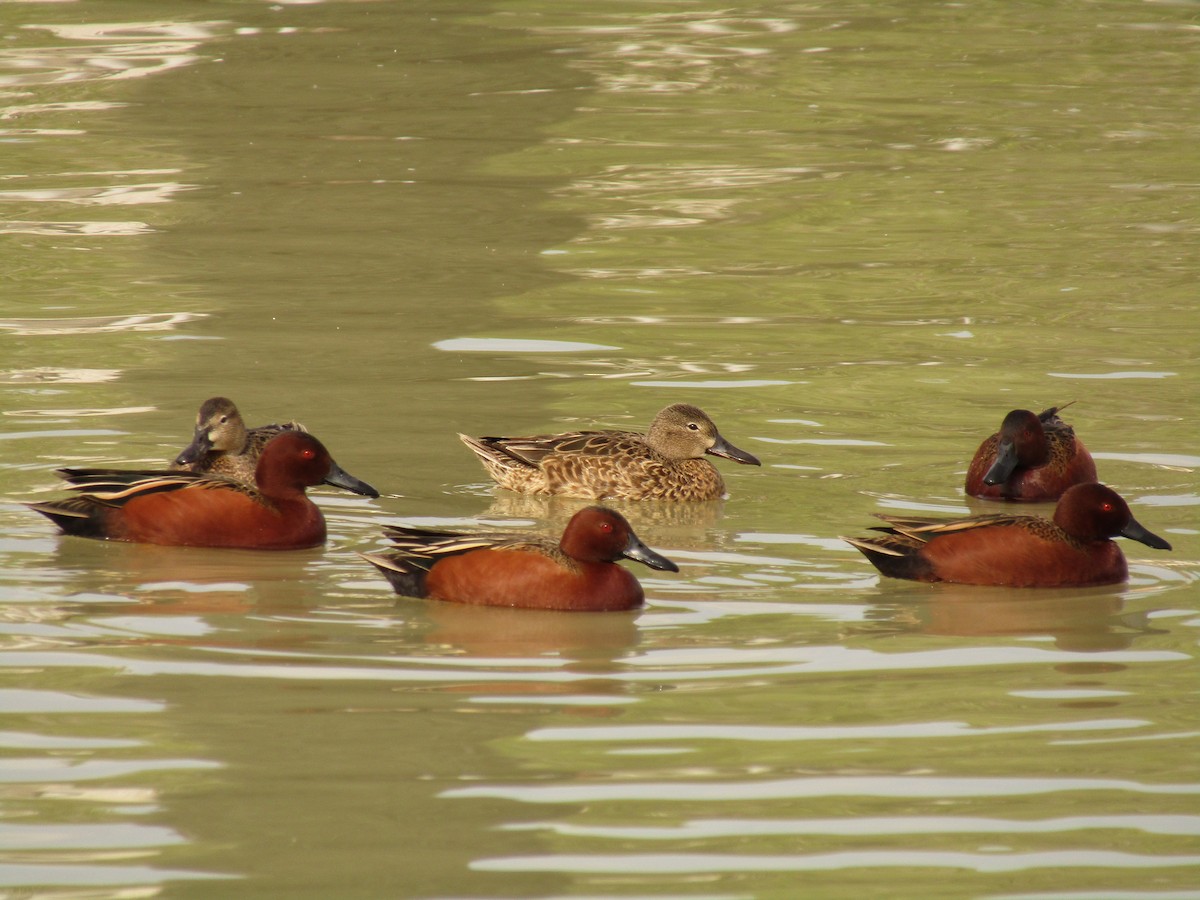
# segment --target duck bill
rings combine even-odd
[[[710,454],[729,459],[742,464],[761,466],[760,460],[753,455],[734,446],[718,435],[715,444],[705,452]]]
[[[629,542],[622,552],[623,557],[640,562],[656,570],[678,572],[679,568],[674,562],[652,550],[631,533]]]
[[[990,486],[1001,485],[1008,481],[1018,464],[1018,458],[1015,446],[1011,441],[1003,441],[998,445],[997,457],[995,461],[985,474],[983,480],[984,484]]]
[[[1144,544],[1152,548],[1171,551],[1172,547],[1167,541],[1147,530],[1139,523],[1131,518],[1125,528],[1120,531],[1120,535]]]
[[[190,466],[204,459],[212,450],[213,446],[206,429],[198,429],[192,441],[178,456],[175,460],[175,465],[184,466]]]
[[[378,497],[379,493],[373,486],[347,473],[332,461],[330,470],[323,483],[369,497]]]

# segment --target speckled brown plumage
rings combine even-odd
[[[169,466],[170,470],[219,475],[249,485],[254,485],[256,466],[264,448],[274,437],[285,432],[306,432],[305,427],[296,421],[280,424],[271,424],[248,429],[234,402],[224,397],[214,397],[205,401],[198,411],[193,440],[175,459]],[[378,496],[378,492],[370,485],[349,475],[348,484],[357,485],[346,489],[368,496]]]
[[[236,405],[226,397],[213,397],[202,403],[197,415],[193,440],[170,464],[170,470],[217,474],[253,485],[255,469],[259,456],[269,440],[284,431],[307,431],[300,423],[270,424],[248,430]]]
[[[687,404],[677,404],[660,411],[647,434],[616,431],[584,431],[523,437],[471,437],[460,433],[459,438],[477,455],[492,478],[504,488],[523,493],[547,494],[596,500],[604,499],[689,501],[718,499],[725,494],[725,484],[719,472],[704,457],[705,453],[725,457],[744,464],[761,465],[758,459],[726,442],[704,411]]]

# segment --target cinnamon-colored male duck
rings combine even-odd
[[[253,485],[220,476],[185,472],[161,472],[100,469],[61,469],[57,471],[79,495],[68,499],[27,504],[53,521],[66,534],[92,538],[166,545],[267,550],[288,550],[320,546],[326,539],[326,526],[321,512],[305,494],[306,487],[324,483],[345,488],[357,481],[339,468],[319,440],[304,431],[284,431],[266,443],[258,460]]]
[[[886,576],[918,581],[1023,587],[1058,587],[1111,584],[1125,581],[1128,576],[1127,562],[1119,546],[1109,538],[1124,536],[1156,549],[1171,550],[1171,544],[1147,530],[1134,519],[1125,501],[1111,488],[1094,482],[1069,487],[1057,504],[1052,520],[1037,516],[1006,514],[983,515],[954,519],[938,519],[879,515],[889,525],[875,529],[883,533],[879,537],[843,538],[859,550]]]
[[[751,465],[761,465],[756,457],[733,446],[721,436],[712,420],[700,408],[687,404],[676,404],[659,411],[646,434],[616,431],[584,431],[524,437],[471,437],[460,433],[459,438],[477,455],[492,478],[504,488],[523,493],[558,495],[585,499],[656,500],[686,501],[718,499],[725,495],[725,484],[719,472],[704,457],[706,453]]]
[[[398,594],[468,604],[573,611],[623,611],[642,605],[645,593],[634,575],[615,562],[621,558],[634,559],[658,570],[678,571],[677,565],[641,543],[624,517],[612,510],[593,505],[575,513],[558,541],[537,535],[518,533],[467,533],[389,526],[384,530],[395,546],[380,554],[360,554],[385,575]]]
[[[1005,417],[999,431],[983,441],[970,464],[965,483],[966,494],[984,499],[1038,501],[1055,501],[1072,485],[1097,481],[1097,471],[1092,457],[1069,425],[1059,418],[1058,413],[1063,407],[1052,407],[1038,414],[1023,409],[1013,410]]]
[[[193,440],[176,458],[170,466],[171,470],[222,475],[253,486],[257,462],[264,448],[271,439],[283,432],[306,432],[305,428],[295,421],[282,424],[269,424],[248,430],[238,409],[231,399],[223,397],[212,397],[204,402],[198,410]],[[347,479],[340,485],[350,491],[372,497],[379,496],[378,491],[369,484],[343,472]]]

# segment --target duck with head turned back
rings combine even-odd
[[[879,515],[888,525],[876,529],[880,536],[844,539],[862,552],[885,576],[920,581],[1022,587],[1063,587],[1120,583],[1128,578],[1127,562],[1119,546],[1111,538],[1122,535],[1156,549],[1171,550],[1171,544],[1142,527],[1133,517],[1126,502],[1111,488],[1094,482],[1069,487],[1058,502],[1052,521],[1043,517],[1008,514],[981,515],[955,519],[940,519]]]
[[[338,467],[319,440],[306,432],[284,431],[268,442],[258,460],[253,484],[200,473],[137,471],[105,469],[62,469],[57,471],[79,495],[68,499],[27,504],[56,523],[65,534],[100,539],[177,546],[271,550],[300,549],[322,545],[326,536],[325,518],[304,492],[307,487],[323,483],[344,487],[355,480]]]
[[[760,465],[759,459],[725,441],[710,418],[699,407],[677,403],[658,412],[647,434],[616,431],[582,431],[524,437],[471,437],[460,433],[459,438],[477,455],[492,478],[503,488],[523,493],[555,495],[586,499],[698,501],[719,499],[725,495],[725,484],[718,470],[704,458],[706,454],[724,457],[743,464]]]
[[[217,396],[206,400],[198,411],[193,440],[176,458],[170,466],[170,470],[215,474],[253,485],[259,456],[269,441],[282,432],[306,432],[305,427],[294,421],[283,424],[269,424],[248,430],[238,409],[231,399]],[[365,482],[344,473],[347,477],[342,485],[346,490],[372,497],[379,496],[378,491]]]
[[[469,533],[389,526],[384,531],[395,545],[388,552],[360,555],[383,573],[399,595],[477,605],[571,611],[617,611],[641,607],[645,595],[636,577],[615,562],[621,558],[634,559],[658,570],[679,571],[674,563],[647,547],[635,534],[623,516],[610,509],[593,505],[574,514],[559,541],[536,535],[517,533]]]
[[[1011,411],[1005,418],[999,431],[983,441],[972,460],[965,480],[965,493],[982,499],[1050,502],[1056,500],[1072,485],[1097,481],[1097,471],[1092,457],[1069,425],[1057,415],[1064,407],[1052,407],[1038,414],[1021,409]]]

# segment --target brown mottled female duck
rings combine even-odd
[[[256,466],[264,448],[271,439],[284,432],[306,432],[305,428],[297,422],[265,425],[248,430],[241,415],[232,400],[224,397],[213,397],[203,403],[198,412],[193,440],[176,458],[170,466],[170,470],[221,475],[249,485],[254,485]],[[372,497],[379,496],[378,491],[370,485],[343,472],[346,477],[340,486],[350,491]]]
[[[726,486],[719,472],[704,457],[706,453],[751,465],[761,465],[756,457],[733,446],[721,436],[712,420],[699,407],[677,403],[658,412],[647,434],[616,431],[584,431],[524,437],[471,437],[460,433],[459,438],[478,456],[491,477],[501,486],[517,492],[593,499],[696,501],[723,498]]]

